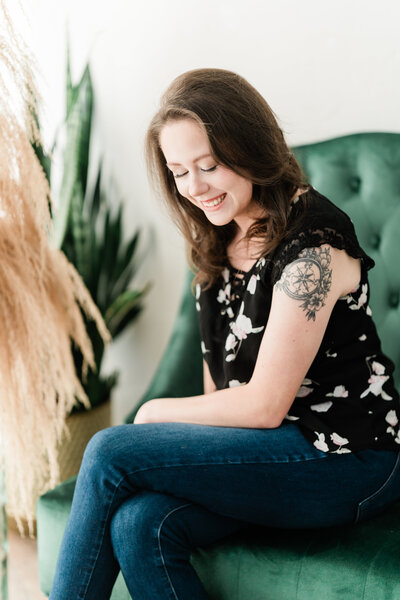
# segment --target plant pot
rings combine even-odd
[[[111,399],[90,410],[84,410],[74,413],[67,418],[67,424],[70,435],[65,437],[59,448],[58,457],[60,472],[60,482],[65,480],[77,474],[79,470],[85,448],[92,436],[98,431],[111,425]]]

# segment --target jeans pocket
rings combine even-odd
[[[385,508],[400,498],[400,453],[398,453],[393,468],[385,481],[378,490],[360,502],[359,501],[355,522],[356,523],[362,522],[373,517],[381,512]]]

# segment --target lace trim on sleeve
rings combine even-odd
[[[285,266],[297,258],[298,254],[306,248],[317,247],[327,244],[340,250],[345,250],[352,258],[360,258],[364,267],[368,270],[374,266],[374,262],[362,249],[359,244],[355,235],[341,233],[330,227],[324,227],[313,230],[299,232],[295,238],[287,241],[283,246],[278,248],[276,254],[273,259],[272,274],[271,280],[273,285],[279,280]]]

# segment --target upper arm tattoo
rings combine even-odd
[[[276,284],[277,289],[284,291],[290,297],[301,302],[301,307],[306,313],[306,317],[315,321],[317,311],[321,309],[325,304],[325,300],[331,287],[332,271],[330,268],[331,259],[329,246],[324,247],[308,248],[304,250],[299,254],[298,258],[286,266],[283,271],[280,279]]]

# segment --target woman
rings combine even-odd
[[[392,378],[393,364],[382,352],[368,304],[369,292],[367,273],[374,263],[359,246],[350,218],[306,183],[269,106],[253,87],[235,73],[214,69],[200,69],[183,74],[170,85],[148,130],[147,155],[150,170],[190,246],[196,277],[196,299],[199,315],[204,361],[204,395],[187,398],[155,399],[140,407],[133,425],[119,426],[97,433],[88,445],[78,479],[70,518],[62,545],[51,600],[109,598],[117,572],[121,569],[133,599],[207,599],[207,594],[189,562],[191,550],[217,541],[252,524],[285,528],[324,527],[355,523],[377,513],[400,496],[398,401]]]

